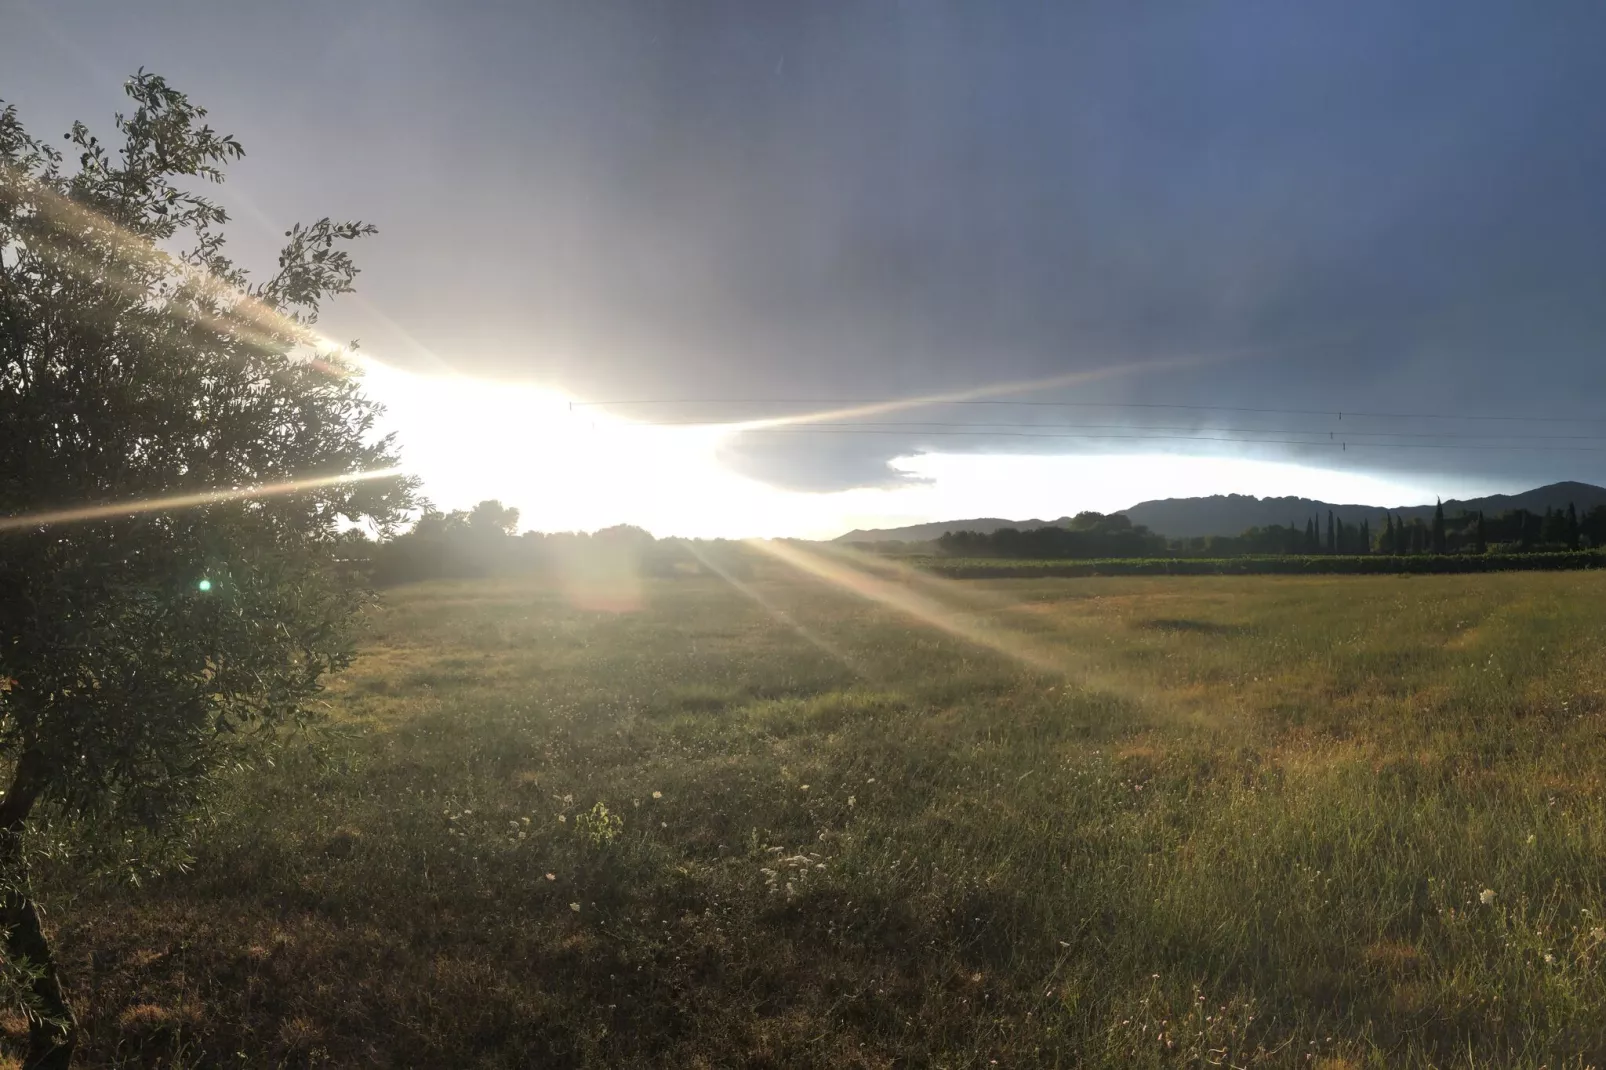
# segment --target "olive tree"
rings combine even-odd
[[[344,246],[373,228],[327,220],[291,229],[275,270],[255,283],[224,254],[225,211],[205,194],[243,149],[204,123],[205,113],[157,76],[141,72],[125,85],[133,110],[117,116],[114,146],[75,123],[65,153],[27,134],[12,106],[0,111],[0,777],[10,780],[0,807],[0,910],[8,964],[31,1021],[29,1066],[68,1066],[76,1033],[27,876],[31,841],[42,814],[100,829],[163,830],[195,804],[220,770],[309,718],[307,702],[351,656],[347,630],[365,594],[336,547],[353,522],[388,531],[414,506],[415,483],[397,473],[393,442],[374,430],[378,408],[364,396],[347,360],[320,350],[312,329],[322,300],[350,290],[357,270]]]

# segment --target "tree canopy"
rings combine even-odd
[[[387,532],[413,507],[414,482],[398,474],[394,442],[376,433],[377,407],[363,395],[348,363],[312,332],[322,302],[351,289],[357,269],[345,246],[374,228],[326,219],[289,229],[275,272],[256,283],[225,254],[226,211],[206,194],[244,149],[204,123],[206,113],[156,75],[141,72],[125,85],[134,110],[116,117],[117,145],[106,145],[80,122],[69,131],[70,157],[28,134],[12,106],[0,111],[0,438],[0,754],[12,764],[12,783],[0,808],[0,855],[11,953],[42,971],[30,994],[37,1065],[67,1065],[71,1025],[28,894],[23,847],[28,816],[40,805],[97,822],[157,829],[196,799],[219,765],[304,717],[323,676],[351,657],[345,626],[361,603],[362,588],[335,552],[343,526],[362,523]]]

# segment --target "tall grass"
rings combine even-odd
[[[1606,1064],[1606,832],[1601,639],[1606,626],[1606,579],[1577,573],[1441,577],[1040,579],[957,585],[945,595],[958,613],[1066,656],[1066,672],[1046,674],[815,582],[769,578],[750,588],[786,619],[715,579],[651,583],[638,613],[582,612],[550,589],[488,581],[397,588],[370,623],[366,655],[329,696],[343,731],[232,782],[191,869],[136,888],[81,887],[70,866],[47,875],[47,895],[98,1065],[162,1066],[1577,1066]]]

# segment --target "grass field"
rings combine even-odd
[[[868,598],[778,570],[737,588],[713,578],[658,581],[594,610],[534,581],[427,584],[391,590],[367,626],[366,656],[329,693],[341,733],[231,781],[191,869],[134,887],[81,886],[69,866],[45,875],[45,902],[89,1037],[86,1065],[484,1067],[1577,1066],[1606,1064],[1605,576],[1594,573],[1389,577],[1233,577],[871,582]]]

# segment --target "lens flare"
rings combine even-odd
[[[865,403],[801,414],[758,419],[723,425],[723,429],[732,432],[755,431],[841,420],[848,420],[937,405],[1059,388],[1154,371],[1168,370],[1199,365],[1213,358],[1186,356],[1160,360],[1107,365],[1103,367],[1035,380],[998,383],[964,390]]]

